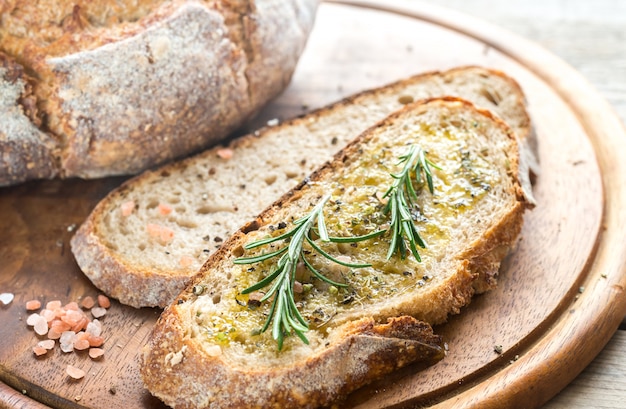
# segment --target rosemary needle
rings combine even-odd
[[[261,300],[263,302],[273,298],[268,317],[260,332],[265,332],[272,324],[272,335],[278,344],[278,350],[282,349],[284,337],[293,331],[304,343],[309,344],[305,334],[309,329],[308,324],[297,308],[293,289],[298,262],[302,261],[306,267],[319,279],[337,287],[346,287],[346,284],[336,282],[328,278],[308,261],[303,250],[304,242],[308,243],[316,252],[335,263],[352,268],[370,267],[370,264],[360,264],[343,262],[335,258],[323,250],[311,236],[311,230],[315,231],[321,241],[328,242],[356,242],[366,240],[383,234],[386,230],[380,230],[367,235],[351,237],[329,237],[324,218],[323,209],[330,196],[323,197],[308,215],[294,222],[294,228],[278,236],[264,239],[247,244],[244,248],[248,250],[282,240],[289,239],[288,244],[278,250],[251,257],[242,257],[235,260],[235,264],[248,264],[261,262],[276,257],[280,257],[274,269],[264,278],[255,284],[243,290],[241,294],[247,294],[271,286]]]
[[[400,157],[400,164],[404,164],[403,168],[399,174],[390,174],[394,181],[382,198],[389,198],[382,213],[390,214],[391,219],[388,231],[391,236],[391,240],[387,256],[387,261],[396,253],[400,254],[401,259],[406,259],[408,250],[405,240],[409,242],[409,247],[417,261],[421,261],[417,247],[425,248],[426,246],[416,227],[411,214],[411,206],[415,205],[418,195],[414,187],[413,178],[418,185],[423,184],[425,178],[427,186],[432,195],[434,191],[434,187],[431,167],[441,169],[427,158],[425,152],[420,146],[410,145],[408,152]]]
[[[322,242],[352,243],[370,239],[386,233],[390,233],[391,241],[387,256],[387,261],[397,252],[403,260],[407,257],[409,249],[419,262],[421,259],[417,247],[425,248],[425,244],[418,232],[411,214],[411,207],[415,205],[418,195],[413,184],[421,185],[425,182],[430,192],[434,194],[434,187],[431,167],[439,169],[434,163],[427,159],[423,148],[411,144],[407,153],[400,157],[400,164],[405,164],[399,174],[390,174],[394,181],[383,197],[389,199],[383,210],[383,214],[390,214],[390,224],[388,229],[379,230],[363,236],[343,237],[330,237],[325,223],[323,209],[331,195],[324,196],[311,211],[308,215],[295,221],[292,229],[280,235],[263,239],[248,244],[243,247],[248,250],[281,241],[287,241],[286,245],[277,250],[250,257],[242,257],[235,259],[234,264],[254,264],[278,257],[278,261],[268,275],[253,285],[243,290],[242,295],[270,287],[260,301],[272,300],[268,316],[261,330],[263,333],[272,325],[272,337],[278,342],[278,350],[282,349],[285,336],[294,333],[307,345],[308,341],[305,334],[309,329],[308,323],[299,311],[295,300],[294,287],[297,265],[301,261],[314,276],[331,285],[338,287],[348,286],[330,279],[312,265],[306,257],[303,248],[305,242],[317,253],[337,264],[353,268],[369,267],[369,264],[348,263],[335,258],[321,248],[311,236],[313,230]]]

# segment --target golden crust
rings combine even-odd
[[[4,186],[18,183],[33,179],[52,178],[57,174],[57,166],[54,149],[55,141],[37,128],[42,124],[42,115],[37,106],[32,84],[35,80],[25,73],[24,67],[13,59],[0,51],[0,153],[0,186]]]
[[[204,408],[209,407],[232,408],[315,408],[335,403],[345,397],[349,392],[404,366],[417,361],[431,364],[443,358],[445,353],[441,337],[434,334],[430,326],[411,317],[405,316],[390,319],[386,324],[376,324],[373,319],[364,318],[345,327],[344,332],[325,348],[303,362],[298,362],[288,366],[256,371],[238,368],[223,362],[222,358],[204,354],[196,342],[184,336],[186,329],[179,324],[186,318],[180,316],[176,307],[164,310],[149,342],[144,351],[141,374],[148,387],[157,388],[159,398],[174,408]]]

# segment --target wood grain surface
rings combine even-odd
[[[528,215],[519,246],[505,262],[498,289],[480,297],[447,324],[436,329],[449,343],[450,355],[436,366],[418,372],[412,367],[352,395],[348,404],[365,408],[414,405],[446,407],[539,407],[570,382],[597,354],[614,333],[626,311],[624,232],[615,226],[626,226],[624,168],[618,159],[625,149],[625,130],[603,97],[575,70],[536,45],[499,28],[435,6],[407,1],[361,1],[350,4],[324,4],[320,9],[317,25],[289,89],[247,128],[252,129],[272,118],[289,118],[354,92],[420,72],[466,64],[479,64],[499,68],[516,78],[525,90],[540,143],[539,148],[542,171],[534,188],[540,205]],[[114,303],[104,320],[105,359],[92,362],[85,354],[54,352],[36,359],[31,351],[38,338],[25,324],[24,301],[31,299],[71,301],[99,293],[78,270],[68,249],[70,234],[102,196],[123,181],[123,177],[96,181],[59,181],[35,182],[0,191],[0,228],[5,233],[0,239],[0,290],[17,294],[12,304],[0,308],[0,378],[7,385],[0,385],[0,403],[10,407],[41,407],[36,401],[55,407],[108,408],[112,407],[147,408],[163,406],[143,389],[137,369],[140,350],[160,311],[155,309],[133,309]],[[88,374],[80,381],[69,381],[64,371],[68,363],[83,368]],[[501,355],[494,351],[495,345],[503,346]]]

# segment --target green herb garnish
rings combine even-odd
[[[265,288],[271,284],[270,288],[260,301],[264,302],[274,296],[267,319],[260,332],[266,332],[273,320],[272,331],[272,336],[278,343],[278,350],[282,349],[284,337],[293,331],[304,343],[308,344],[308,340],[304,334],[310,327],[297,309],[293,288],[298,261],[302,261],[306,267],[318,278],[336,287],[346,287],[346,284],[333,281],[315,268],[307,259],[303,247],[305,242],[317,253],[337,264],[353,268],[369,267],[371,264],[354,264],[341,261],[333,257],[322,249],[310,235],[313,230],[322,242],[352,243],[369,239],[383,234],[386,230],[380,230],[363,236],[347,237],[329,237],[324,219],[323,208],[331,196],[327,195],[318,203],[308,215],[294,222],[294,228],[280,235],[253,242],[244,246],[246,250],[288,239],[288,244],[278,250],[251,257],[242,257],[235,260],[235,264],[249,264],[256,263],[280,256],[275,268],[264,279],[242,291],[242,295]]]
[[[426,248],[425,244],[418,232],[412,218],[411,207],[415,206],[418,196],[414,186],[414,180],[419,185],[423,185],[425,179],[429,191],[433,194],[434,188],[431,167],[441,169],[427,158],[425,152],[422,148],[415,145],[411,145],[408,152],[399,158],[399,164],[405,163],[401,173],[391,175],[394,181],[382,198],[389,198],[382,213],[391,215],[390,227],[387,231],[391,233],[391,241],[387,257],[387,261],[396,253],[400,254],[401,259],[405,259],[407,255],[406,239],[415,258],[419,261],[421,260],[417,247]]]

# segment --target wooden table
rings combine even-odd
[[[543,46],[562,58],[589,79],[617,111],[623,122],[626,122],[626,54],[626,4],[606,0],[589,4],[583,0],[564,2],[545,0],[513,1],[493,4],[486,0],[438,0],[432,5],[450,7],[451,12],[457,8],[480,19],[508,29]],[[296,92],[288,93],[274,105],[283,119],[316,106],[324,98],[329,102],[364,88],[378,85],[426,69],[439,69],[442,61],[447,65],[456,61],[454,54],[436,55],[431,60],[419,58],[417,66],[398,67],[406,62],[400,58],[412,53],[414,49],[403,44],[390,44],[389,60],[381,61],[382,67],[371,64],[364,69],[360,66],[346,75],[345,68],[333,71],[336,67],[324,67],[329,75],[321,82],[309,84],[301,76],[295,79],[296,89],[308,91],[300,95]],[[549,408],[613,408],[624,407],[623,401],[626,396],[626,331],[622,329],[618,331],[597,358],[563,391],[543,407]],[[24,407],[35,408],[40,406],[15,392],[10,397],[14,407]],[[376,56],[368,55],[366,50],[351,49],[350,53],[372,62]],[[272,118],[270,110],[250,127],[254,128]],[[389,0],[384,7],[392,7],[396,4],[405,4],[411,0]],[[347,27],[340,31],[348,41],[355,39]],[[352,24],[365,24],[357,18],[353,18]],[[333,62],[341,61],[342,56],[333,56]],[[301,100],[302,95],[310,96],[312,100]],[[314,61],[303,58],[303,65]],[[330,14],[326,11],[323,15],[329,20]],[[340,70],[343,76],[333,77]],[[154,401],[148,401],[147,406],[153,405]],[[83,398],[79,405],[88,400]]]
[[[501,2],[486,0],[437,0],[429,2],[453,9],[503,27],[539,44],[562,58],[586,77],[611,104],[624,123],[626,123],[626,3],[618,0],[601,0],[592,2],[584,0],[557,1],[553,0],[516,0]],[[626,408],[626,318],[620,328],[599,356],[564,390],[545,405],[545,409],[570,408]]]

